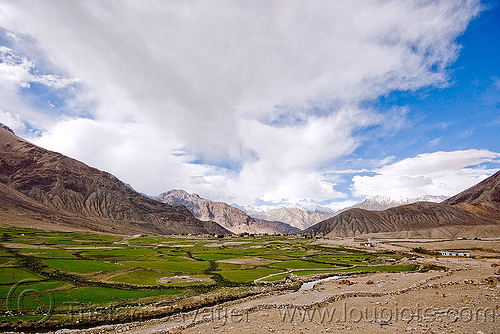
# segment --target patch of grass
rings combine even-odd
[[[0,268],[0,283],[3,284],[13,284],[25,279],[31,279],[40,280],[40,277],[39,277],[35,274],[25,269],[21,268],[16,268],[7,267],[3,268]]]
[[[23,255],[26,255],[47,258],[75,258],[75,257],[72,253],[72,252],[62,249],[19,249],[18,252]]]
[[[66,236],[67,237],[59,238],[55,237],[45,238],[42,240],[43,244],[50,246],[75,246],[73,247],[80,246],[92,246],[92,241],[82,240],[75,240]]]
[[[76,273],[85,273],[105,271],[110,271],[114,270],[123,269],[124,267],[119,265],[103,262],[91,260],[82,260],[60,259],[47,259],[43,261],[47,265],[55,268],[61,271],[71,272]]]
[[[284,279],[288,277],[290,277],[290,273],[283,273],[285,274],[281,274],[269,277],[263,280],[264,281],[272,282],[277,281]]]
[[[292,273],[298,276],[302,276],[313,275],[321,274],[334,273],[339,272],[336,270],[303,270],[299,271],[295,271]]]
[[[140,236],[142,237],[133,238],[128,240],[129,245],[151,245],[159,243],[167,240],[163,237],[151,236]]]
[[[217,271],[216,273],[220,274],[224,279],[234,282],[239,283],[245,283],[254,281],[256,279],[272,274],[278,273],[283,270],[261,267],[256,267],[258,268],[248,269],[233,270],[223,271]]]
[[[318,263],[300,260],[293,260],[289,261],[285,261],[277,263],[272,264],[271,266],[273,267],[291,269],[303,269],[312,268],[310,269],[319,268],[328,268],[329,266],[328,264]]]
[[[438,252],[426,249],[422,247],[415,247],[417,248],[413,248],[412,251],[420,254],[435,255],[439,254],[438,253]]]
[[[209,268],[209,262],[201,261],[196,261],[188,258],[176,257],[170,256],[172,257],[166,257],[159,261],[123,261],[122,263],[128,266],[149,269],[153,269],[160,270],[165,272],[178,273],[200,273]]]
[[[148,270],[144,270],[132,270],[126,273],[113,277],[111,280],[115,282],[142,285],[156,285],[158,284],[157,280],[162,277],[167,276],[167,273],[160,273]]]
[[[415,267],[411,265],[388,265],[386,266],[358,266],[350,268],[343,269],[325,270],[310,270],[298,271],[292,272],[296,275],[301,276],[318,274],[333,273],[343,273],[366,272],[368,273],[373,272],[389,272],[394,273],[407,271],[411,271],[415,270]]]
[[[189,275],[188,274],[189,278],[176,278],[169,273],[146,270],[134,270],[124,274],[113,277],[111,280],[115,282],[132,284],[139,285],[185,285],[195,285],[200,284],[213,283],[211,279],[206,275],[194,274],[196,275]],[[162,278],[167,278],[162,284],[158,281]],[[170,282],[166,282],[170,276],[175,278],[170,279]],[[190,282],[191,280],[195,280],[195,282]],[[186,277],[184,276],[178,276],[181,277]]]
[[[81,303],[103,303],[121,300],[136,299],[154,296],[165,295],[171,295],[180,294],[186,290],[182,289],[154,290],[126,290],[110,288],[96,287],[85,287],[70,290],[69,293],[70,298]]]
[[[40,307],[46,309],[55,303],[52,290],[60,287],[65,283],[54,281],[46,282],[42,282],[38,282],[12,285],[8,286],[0,286],[0,309],[19,310],[17,309],[30,310],[36,309]]]
[[[231,254],[221,254],[214,252],[210,253],[197,253],[193,254],[194,256],[195,257],[202,260],[212,260],[217,261],[230,259],[238,257],[237,255]]]
[[[255,267],[255,265],[243,264],[230,263],[222,262],[218,262],[217,265],[217,269],[220,270],[229,270],[242,269]]]
[[[138,247],[128,247],[130,248],[112,249],[94,249],[86,250],[82,251],[81,256],[88,258],[91,258],[103,260],[124,261],[133,261],[154,260],[158,259],[160,254],[153,249]]]
[[[313,258],[317,261],[322,262],[326,262],[334,264],[338,263],[367,262],[376,259],[376,256],[369,254],[349,254],[344,252],[342,253],[338,253],[319,256]]]
[[[411,265],[388,265],[386,266],[357,266],[352,268],[336,270],[332,272],[392,272],[396,272],[411,271],[415,269],[415,267]]]
[[[9,253],[2,248],[0,248],[0,257],[7,257],[11,256]]]

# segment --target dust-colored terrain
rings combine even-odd
[[[489,257],[470,258],[426,256],[415,261],[433,269],[424,272],[404,273],[380,273],[349,276],[318,283],[311,289],[302,291],[274,292],[164,318],[124,324],[103,326],[74,332],[85,333],[116,333],[120,332],[141,333],[364,333],[500,333],[500,256],[500,240],[419,241],[391,240],[386,243],[378,242],[379,249],[395,244],[408,251],[415,247],[437,250],[443,248],[467,248],[488,253]],[[361,246],[351,239],[337,240],[345,246]],[[319,240],[318,243],[336,245],[334,240]]]
[[[485,237],[500,236],[500,171],[492,176],[441,203],[421,202],[398,206],[381,211],[370,211],[356,208],[350,209],[310,227],[303,232],[309,235],[326,237],[357,236],[371,234],[379,234],[379,236],[395,238],[434,238]]]
[[[236,234],[245,233],[253,233],[262,234],[266,233],[291,234],[300,232],[300,229],[285,223],[281,220],[274,219],[268,220],[251,217],[243,211],[237,208],[222,202],[217,202],[202,198],[196,194],[190,194],[182,190],[173,190],[165,192],[154,198],[161,202],[172,205],[183,205],[197,218],[204,221],[212,220],[218,223],[225,228]]]

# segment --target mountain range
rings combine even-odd
[[[291,234],[300,232],[300,229],[279,221],[270,221],[262,219],[250,217],[247,213],[235,207],[229,205],[223,202],[217,202],[202,198],[196,194],[190,194],[183,190],[171,190],[152,198],[158,201],[172,205],[183,205],[197,218],[203,220],[212,220],[218,223],[225,228],[234,233],[247,233],[262,234],[266,233],[271,234]]]
[[[325,208],[322,210],[316,210],[308,211],[298,207],[286,206],[280,206],[282,207],[273,208],[265,211],[257,210],[254,208],[245,208],[245,212],[252,217],[269,220],[280,221],[288,224],[302,230],[330,217],[334,215],[335,211]]]
[[[329,208],[317,205],[311,206],[283,206],[267,208],[263,209],[251,207],[239,207],[249,215],[255,218],[280,221],[301,229],[305,229],[342,212],[351,209],[356,208],[373,211],[379,211],[405,204],[415,203],[419,201],[440,202],[446,199],[446,196],[437,196],[427,195],[417,198],[397,198],[386,196],[375,196],[367,198],[360,202],[352,206],[341,209],[336,211]]]
[[[393,237],[449,237],[466,236],[491,237],[500,235],[500,171],[476,185],[440,203],[420,202],[399,206],[380,211],[372,211],[356,208],[349,209],[306,229],[304,233],[310,235],[327,237],[368,235],[376,233],[380,236]]]
[[[500,236],[500,171],[472,187],[439,203],[442,198],[429,198],[410,204],[398,205],[402,202],[415,200],[395,200],[381,197],[369,198],[342,212],[337,212],[319,207],[302,209],[287,207],[267,211],[266,219],[250,217],[263,212],[246,212],[222,202],[214,202],[180,190],[169,191],[153,199],[137,192],[131,187],[110,174],[58,153],[44,149],[18,137],[7,127],[0,123],[0,226],[19,226],[55,230],[89,230],[111,233],[130,234],[141,233],[164,234],[212,234],[253,233],[297,233],[304,228],[303,234],[326,237],[373,235],[392,238],[409,237],[485,237]]]
[[[344,211],[355,208],[373,211],[382,211],[394,207],[407,204],[411,204],[417,202],[434,202],[438,203],[443,201],[447,199],[447,196],[439,196],[427,195],[415,198],[398,198],[387,196],[383,196],[377,195],[375,196],[369,197],[358,203],[354,204],[354,205],[340,210],[335,213],[338,214]]]
[[[4,225],[13,225],[60,230],[91,230],[116,233],[144,233],[167,234],[189,233],[204,234],[231,234],[231,232],[213,221],[202,221],[194,217],[184,206],[172,205],[158,202],[138,193],[109,173],[90,167],[83,163],[58,153],[44,149],[18,137],[7,127],[3,125],[0,128],[0,222]]]

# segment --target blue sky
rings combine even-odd
[[[58,151],[114,174],[141,192],[154,195],[177,187],[207,198],[245,205],[287,205],[318,203],[339,209],[369,196],[417,197],[425,195],[452,195],[491,175],[500,168],[500,1],[348,1],[276,2],[271,6],[268,1],[147,2],[123,1],[117,6],[104,1],[5,1],[0,3],[0,120],[21,136],[51,150]]]

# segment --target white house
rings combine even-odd
[[[442,250],[440,251],[442,256],[457,256],[466,257],[470,257],[470,254],[468,250]]]

